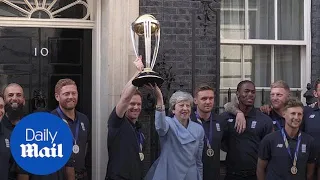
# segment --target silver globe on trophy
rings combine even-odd
[[[149,14],[145,14],[138,17],[131,25],[131,38],[133,45],[134,51],[137,58],[138,58],[137,45],[141,36],[144,40],[145,46],[145,57],[141,59],[145,59],[145,67],[143,70],[132,82],[133,85],[139,87],[149,83],[154,84],[156,83],[159,87],[164,81],[164,80],[157,72],[153,71],[159,48],[160,38],[160,25],[158,20],[153,16]],[[152,35],[155,39],[152,59],[151,61],[152,43]],[[135,37],[138,36],[138,38]]]

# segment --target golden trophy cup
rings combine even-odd
[[[133,45],[134,51],[137,58],[139,57],[137,50],[136,44],[138,44],[140,37],[144,38],[145,48],[145,62],[145,67],[143,70],[132,82],[133,85],[139,87],[143,86],[143,85],[151,83],[153,85],[156,83],[159,87],[164,81],[164,80],[157,72],[153,71],[153,67],[154,67],[158,52],[160,40],[160,26],[159,21],[155,19],[155,17],[149,14],[145,14],[140,16],[131,24],[131,38]],[[151,61],[152,42],[151,44],[152,36],[156,37],[155,38],[154,49],[152,59]],[[138,36],[137,41],[136,40],[136,36]]]

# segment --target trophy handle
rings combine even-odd
[[[135,41],[135,35],[133,29],[132,31],[132,26],[130,29],[131,34],[131,38],[133,45],[133,49],[136,56],[138,58],[139,55],[138,54]]]
[[[160,27],[157,33],[158,34],[155,34],[156,45],[155,46],[153,57],[151,65],[151,68],[152,70],[156,61],[157,56],[159,48],[160,38],[160,33],[161,35],[160,31]]]

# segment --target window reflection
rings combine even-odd
[[[221,77],[220,86],[223,87],[235,87],[237,83],[241,81],[241,59],[242,47],[239,45],[221,45],[221,53],[220,58],[221,56],[220,69],[220,79]]]
[[[301,73],[300,52],[300,46],[275,46],[275,71],[274,69],[275,75],[274,74],[275,80],[283,80],[288,83],[289,87],[292,88],[300,88],[301,86]]]

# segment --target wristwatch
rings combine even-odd
[[[160,112],[165,110],[165,105],[156,105],[156,111],[160,111]]]

